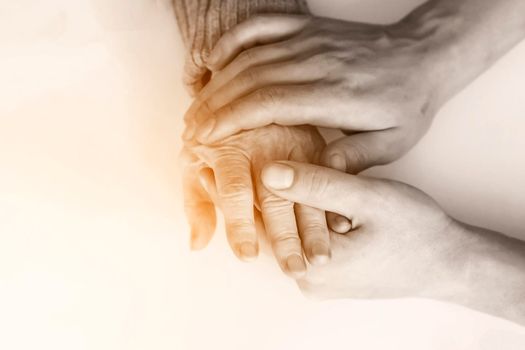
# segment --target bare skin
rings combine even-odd
[[[214,75],[211,81],[199,94],[186,115],[188,123],[186,137],[195,136],[201,143],[210,144],[237,132],[275,123],[281,125],[312,125],[339,129],[349,135],[328,145],[321,158],[321,164],[352,173],[356,173],[375,165],[388,163],[400,157],[424,135],[441,106],[525,37],[525,2],[518,0],[432,0],[415,10],[400,22],[383,26],[304,16],[265,15],[254,18],[240,24],[222,37],[211,53],[208,64]]]
[[[342,215],[352,220],[355,229],[345,235],[332,235],[332,260],[327,265],[311,267],[304,277],[298,279],[298,285],[305,294],[317,298],[388,298],[421,297],[456,303],[525,325],[525,243],[498,233],[466,225],[451,218],[425,193],[404,183],[347,174],[330,169],[308,164],[292,162],[278,162],[270,164],[263,169],[261,177],[264,184],[271,192],[284,199]]]
[[[215,230],[216,222],[216,207],[220,208],[225,218],[227,235],[233,252],[243,261],[254,260],[260,251],[255,227],[257,215],[261,213],[267,230],[272,237],[271,242],[277,260],[284,272],[293,277],[304,275],[307,264],[323,264],[330,258],[329,235],[324,212],[303,206],[296,206],[272,195],[261,185],[258,175],[263,164],[268,161],[293,159],[299,161],[317,162],[320,151],[326,144],[314,127],[281,127],[272,126],[246,132],[227,138],[213,145],[200,146],[188,139],[183,150],[185,162],[183,169],[185,210],[191,227],[191,249],[202,249],[208,244]],[[217,2],[208,1],[178,0],[173,2],[182,36],[187,46],[188,52],[184,81],[193,93],[200,91],[207,82],[206,65],[209,51],[223,32],[234,25],[236,21],[240,21],[261,11],[266,12],[285,11],[289,13],[308,13],[307,7],[303,0],[259,1],[232,0]],[[336,227],[346,232],[349,228],[349,222],[339,216]]]
[[[275,196],[264,187],[260,181],[260,171],[267,162],[275,160],[292,160],[308,162],[316,162],[320,151],[326,144],[316,129],[308,126],[295,127],[268,126],[232,136],[211,146],[201,145],[193,145],[191,150],[193,157],[185,169],[186,212],[192,226],[192,245],[194,249],[200,249],[206,246],[215,231],[215,204],[219,207],[224,215],[227,236],[233,251],[241,260],[250,261],[258,255],[259,246],[254,211],[256,207],[261,213],[269,240],[278,264],[285,273],[295,278],[303,276],[307,268],[305,256],[312,265],[326,263],[331,256],[328,230],[324,211],[290,202]]]
[[[341,129],[347,136],[330,144],[321,152],[319,163],[354,174],[374,165],[388,163],[400,157],[418,141],[429,127],[436,112],[448,100],[524,37],[525,33],[525,3],[520,0],[433,0],[420,7],[400,22],[386,26],[346,22],[308,16],[259,16],[244,22],[225,34],[212,51],[207,65],[214,73],[211,80],[200,92],[186,116],[187,128],[184,136],[186,140],[196,139],[209,147],[224,147],[232,135],[240,131],[255,129],[272,124],[285,126],[310,124]],[[187,176],[189,188],[194,190],[193,194],[187,192],[188,211],[194,234],[194,247],[202,248],[210,237],[209,231],[214,225],[213,202],[197,182],[197,175]],[[244,237],[231,240],[235,252],[246,261],[252,259],[258,249],[246,249],[251,254],[239,254],[239,246],[247,240],[256,245],[253,225],[252,204],[253,192],[243,185],[243,195],[233,196],[230,204],[223,198],[221,207],[241,207],[242,217],[235,216],[225,221],[243,221],[243,225],[229,225],[229,237]],[[217,182],[229,189],[239,176],[217,179],[229,170],[214,172]],[[274,227],[280,227],[283,216],[266,216],[264,220]],[[268,145],[261,137],[258,151],[254,145],[248,152],[267,152],[260,147],[278,148],[278,144]],[[338,227],[340,216],[328,215],[329,226],[334,229]],[[247,144],[252,144],[252,130],[239,134]],[[242,178],[248,180],[250,166],[244,166]],[[243,157],[243,147],[235,147],[237,154],[231,158]],[[349,230],[348,222],[343,220],[341,232]],[[205,211],[211,220],[199,221]],[[312,224],[321,234],[327,228]],[[234,233],[240,227],[247,227],[246,222],[252,228]],[[296,238],[300,238],[300,229],[296,229]],[[296,248],[289,254],[295,257]]]

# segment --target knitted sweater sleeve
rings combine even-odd
[[[195,94],[205,85],[208,72],[205,65],[209,53],[221,35],[237,24],[254,15],[266,13],[308,14],[309,12],[306,0],[172,0],[178,25],[185,45],[187,49],[184,79],[184,83],[188,86],[191,93]]]

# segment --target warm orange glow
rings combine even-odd
[[[176,159],[181,146],[182,116],[190,101],[181,83],[183,51],[168,1],[76,1],[54,0],[42,2],[27,0],[0,4],[0,349],[192,350],[197,349],[384,349],[388,348],[449,349],[454,345],[478,342],[488,349],[496,348],[496,340],[522,341],[524,334],[516,327],[453,307],[419,301],[369,303],[344,301],[322,304],[306,301],[270,258],[262,257],[253,264],[238,263],[227,245],[221,222],[209,249],[190,255],[188,230],[182,207],[181,173]],[[485,77],[444,111],[428,137],[404,160],[375,173],[386,174],[420,186],[443,203],[456,216],[514,234],[522,230],[525,193],[514,186],[523,182],[525,165],[514,162],[523,152],[525,139],[515,131],[523,129],[522,96],[525,90],[524,45]],[[476,179],[476,172],[501,170],[489,184]],[[491,135],[506,135],[486,142],[485,124],[492,124]],[[489,93],[495,86],[508,90],[504,97]],[[458,202],[448,202],[443,194],[453,193]],[[511,79],[511,86],[502,86],[501,76]],[[490,153],[491,143],[499,146],[498,154]],[[509,123],[504,126],[499,122],[504,112]],[[517,220],[501,221],[500,213]],[[425,176],[412,170],[425,168]],[[324,1],[312,1],[319,9]],[[421,318],[430,319],[429,323],[418,322]],[[456,312],[453,320],[446,312]],[[463,172],[453,170],[461,164]],[[490,196],[492,207],[485,199]]]

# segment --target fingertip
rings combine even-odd
[[[346,159],[344,155],[338,152],[334,152],[329,155],[328,166],[329,166],[334,169],[337,170],[345,172],[347,168]]]
[[[198,251],[204,249],[207,245],[209,241],[210,240],[206,238],[207,234],[203,234],[196,228],[192,228],[191,232],[190,245],[190,249],[193,251]]]
[[[237,250],[237,255],[242,261],[249,262],[256,260],[258,256],[258,245],[252,242],[245,242],[240,244]]]
[[[345,217],[341,215],[337,215],[335,219],[336,227],[337,225],[338,231],[336,232],[343,234],[347,233],[352,230],[352,221]]]
[[[330,229],[335,232],[341,234],[345,234],[352,230],[352,224],[351,220],[341,215],[334,213],[328,213],[327,216],[327,222]]]
[[[226,223],[226,232],[231,249],[236,257],[241,261],[248,262],[254,261],[258,257],[259,251],[257,233],[255,225],[255,220],[250,219],[249,222],[241,220],[243,222]]]
[[[188,220],[191,228],[190,235],[190,250],[195,251],[202,250],[208,245],[212,238],[216,227],[216,217],[215,208],[212,203],[200,205],[199,209],[188,216]]]
[[[220,71],[224,68],[224,64],[221,64],[220,60],[218,58],[217,61],[213,63],[209,62],[206,64],[206,68],[212,73],[216,73]]]
[[[294,254],[289,256],[286,260],[285,268],[285,272],[294,278],[301,278],[305,276],[306,272],[306,265],[304,260],[303,257],[297,254]]]
[[[327,244],[320,242],[314,244],[310,247],[308,256],[309,260],[312,265],[324,265],[331,260],[331,253],[330,249]]]

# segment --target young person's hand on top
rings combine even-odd
[[[352,173],[356,173],[371,166],[390,162],[400,157],[424,135],[437,111],[447,100],[470,82],[525,36],[525,2],[521,0],[432,0],[419,7],[400,22],[390,25],[373,25],[300,15],[267,15],[255,17],[236,26],[220,39],[210,55],[208,66],[214,73],[210,82],[197,96],[186,116],[187,126],[186,137],[195,136],[201,143],[210,144],[237,132],[275,123],[282,125],[310,125],[341,129],[347,136],[328,145],[321,159],[322,164]]]

